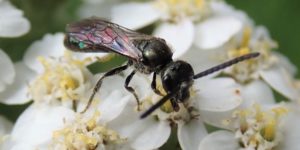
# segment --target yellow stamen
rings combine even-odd
[[[60,83],[60,87],[64,89],[71,89],[73,90],[77,88],[78,87],[78,83],[74,78],[73,79],[71,75],[67,74],[63,74],[63,76]]]
[[[241,47],[248,47],[249,45],[249,44],[251,37],[252,31],[250,27],[245,27],[245,28],[243,32],[243,36],[241,44]]]
[[[165,112],[169,113],[173,111],[173,108],[171,103],[169,99],[168,101],[161,106],[161,109]]]
[[[156,3],[154,3],[157,8],[163,11],[163,13],[167,13],[164,15],[167,17],[168,21],[175,22],[181,21],[182,19],[189,18],[193,20],[194,21],[198,21],[209,12],[209,7],[205,7],[207,6],[205,2],[205,0],[157,0]]]
[[[122,139],[117,132],[113,131],[114,130],[109,129],[104,125],[99,124],[97,121],[100,115],[100,112],[96,111],[90,119],[86,121],[81,119],[84,119],[83,116],[79,115],[76,116],[76,120],[73,123],[66,125],[66,127],[60,130],[53,132],[53,138],[54,144],[57,144],[57,146],[64,147],[64,149],[94,149],[99,145],[106,145],[112,143],[119,144],[117,143],[122,143],[127,139]]]
[[[99,141],[95,138],[86,136],[86,135],[82,133],[77,133],[79,134],[75,135],[76,136],[74,137],[79,139],[88,146],[89,149],[93,149],[97,146],[98,142]]]
[[[256,116],[255,114],[256,118],[257,123],[258,122],[261,122],[264,118],[265,115],[262,111],[261,113],[261,109],[260,105],[256,104],[254,106],[256,113],[255,111]]]
[[[228,54],[230,58],[238,57],[246,54],[248,54],[252,51],[247,47],[242,47],[237,49],[233,49],[229,51],[228,50]]]
[[[173,108],[171,103],[169,99],[168,101],[161,106],[161,109],[165,112],[169,113],[173,111]],[[156,80],[160,82],[157,82],[157,84],[156,88],[164,95],[166,95],[166,93],[161,84],[160,79],[158,79]]]
[[[50,66],[51,66],[45,58],[46,57],[39,56],[37,59],[43,66],[45,69],[46,70],[50,68]]]
[[[94,129],[96,126],[97,122],[96,121],[99,116],[100,116],[100,112],[98,111],[96,111],[93,116],[87,123],[87,129],[90,130]]]
[[[264,127],[261,131],[261,134],[264,138],[265,139],[268,141],[273,141],[275,137],[276,125],[276,120],[273,118],[269,118],[266,123]]]
[[[283,115],[285,115],[290,111],[285,107],[276,107],[278,108],[273,108],[272,110],[276,115],[277,116],[279,117]]]
[[[198,8],[202,8],[204,5],[204,0],[195,0],[196,5]]]
[[[246,118],[248,113],[249,112],[245,110],[241,110],[240,112],[239,110],[240,118],[240,129],[243,134],[248,128],[248,124]]]

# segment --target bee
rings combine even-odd
[[[239,62],[253,58],[258,57],[260,54],[256,52],[247,54],[233,59],[199,73],[195,75],[193,68],[188,62],[181,60],[173,60],[172,58],[173,52],[167,44],[165,40],[157,37],[137,32],[108,21],[95,17],[93,17],[69,24],[66,27],[66,32],[64,42],[65,47],[73,51],[80,52],[97,52],[116,53],[129,59],[126,64],[110,70],[103,75],[97,82],[86,106],[82,112],[84,112],[88,109],[101,86],[103,80],[107,77],[118,74],[131,66],[135,69],[126,77],[124,86],[136,99],[138,108],[139,110],[140,102],[136,92],[129,84],[136,72],[139,72],[148,75],[153,74],[151,85],[152,90],[157,94],[163,96],[158,102],[153,105],[147,110],[141,114],[140,118],[145,118],[167,101],[170,100],[172,106],[175,111],[179,111],[179,107],[178,103],[183,102],[190,97],[190,89],[193,84],[194,80],[223,69]],[[163,88],[167,94],[163,95],[157,88],[156,83],[156,77],[160,75]]]

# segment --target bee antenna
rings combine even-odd
[[[228,61],[221,64],[213,67],[197,74],[193,76],[193,79],[197,79],[202,77],[205,76],[206,76],[215,72],[226,68],[243,61],[254,58],[258,57],[261,54],[258,52],[253,52],[255,53],[251,53],[244,55],[240,56]]]

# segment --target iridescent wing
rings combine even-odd
[[[134,31],[102,19],[93,17],[91,18],[85,19],[78,22],[72,23],[66,26],[66,35],[64,43],[66,47],[73,51],[86,52],[114,52],[125,56],[135,60],[139,60],[142,56],[141,51],[134,45],[133,41],[136,39],[143,39],[154,38],[154,37],[136,32]]]

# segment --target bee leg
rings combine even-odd
[[[128,75],[125,81],[124,87],[127,89],[125,90],[127,90],[134,95],[135,98],[137,102],[138,107],[137,105],[137,108],[139,112],[140,110],[140,102],[138,97],[135,91],[132,87],[129,86],[129,84],[133,76],[135,75],[136,71],[135,70],[131,72],[130,75]]]
[[[101,86],[103,79],[110,76],[117,74],[127,69],[128,67],[127,63],[126,65],[115,68],[105,73],[97,82],[90,97],[88,102],[85,108],[81,113],[84,113],[90,106],[93,100],[96,93],[97,93]]]
[[[175,101],[177,100],[173,98],[171,99],[170,100],[170,101],[174,111],[177,112],[179,111],[179,106],[177,101]]]
[[[158,95],[163,96],[164,96],[156,87],[156,72],[154,72],[153,75],[153,77],[151,85],[152,90]]]

